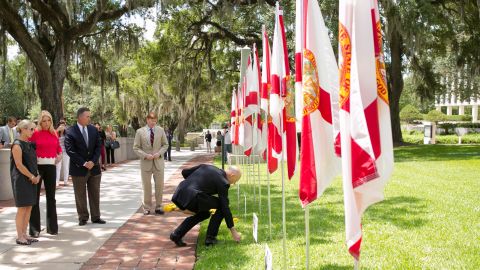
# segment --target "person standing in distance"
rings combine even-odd
[[[163,156],[168,148],[167,138],[163,128],[157,126],[157,116],[151,111],[146,118],[147,125],[137,130],[134,141],[133,150],[139,156],[142,181],[143,193],[142,207],[144,215],[150,214],[151,210],[154,209],[156,214],[164,214],[162,206],[164,179],[164,167],[165,165]],[[153,207],[152,198],[152,186],[151,182],[152,174],[155,184],[155,207]]]
[[[14,128],[16,125],[16,118],[11,116],[7,118],[7,123],[4,127],[0,127],[0,149],[4,147],[10,147],[13,142],[18,136],[17,130]]]
[[[100,192],[101,172],[99,162],[101,144],[101,140],[98,131],[94,126],[90,124],[90,109],[83,107],[77,110],[77,123],[67,130],[65,138],[65,146],[67,153],[70,157],[70,174],[72,178],[74,189],[76,206],[79,220],[79,226],[85,226],[90,216],[93,223],[106,224],[105,220],[101,219],[100,212]],[[88,198],[90,209],[90,215],[87,206],[87,189],[88,191]]]

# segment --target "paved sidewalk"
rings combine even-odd
[[[196,226],[183,238],[187,245],[186,247],[176,247],[174,243],[169,240],[169,236],[173,229],[187,216],[179,212],[173,212],[167,213],[163,216],[153,215],[144,216],[140,208],[139,211],[134,215],[120,228],[115,232],[95,254],[91,259],[84,264],[81,270],[98,269],[143,269],[188,270],[193,269],[196,259],[195,255],[196,245],[200,226]],[[198,156],[187,162],[173,174],[165,185],[164,190],[164,203],[169,203],[175,189],[178,184],[183,178],[181,174],[182,168],[196,165],[200,163],[209,163],[213,160],[211,155]]]
[[[118,244],[124,240],[118,240],[119,235],[144,244],[147,239],[165,237],[165,233],[178,223],[181,214],[170,213],[164,216],[144,216],[139,214],[142,193],[138,161],[132,161],[110,169],[103,173],[101,187],[101,206],[102,218],[108,221],[103,225],[89,223],[82,227],[78,226],[73,190],[71,185],[57,190],[56,198],[59,227],[59,233],[56,237],[45,233],[40,234],[40,242],[27,246],[19,246],[14,243],[16,236],[14,219],[16,212],[16,207],[5,207],[0,213],[0,269],[66,269],[95,268],[91,263],[100,256],[102,251],[109,250],[115,238]],[[173,152],[175,161],[166,163],[165,178],[166,187],[175,185],[171,179],[178,181],[178,176],[171,178],[186,161],[198,156],[207,156],[205,152],[198,151],[192,152],[183,151],[181,152]],[[159,233],[145,233],[139,231],[138,240],[133,238],[131,230],[137,231],[147,228]],[[45,224],[45,196],[41,197],[42,224]],[[185,261],[175,258],[175,265],[179,266]],[[162,224],[171,226],[166,229],[154,228]],[[190,244],[195,242],[196,237],[186,239]],[[115,252],[121,251],[122,245],[115,247]],[[154,256],[172,257],[165,253]],[[96,268],[102,266],[114,268],[110,265],[103,265],[98,264]],[[168,193],[174,192],[169,188],[164,191]],[[122,265],[129,268],[133,270],[134,266]],[[122,258],[121,263],[127,262],[126,258]],[[166,193],[165,200],[170,198]],[[172,244],[165,241],[160,241],[166,244]],[[191,245],[184,249],[193,248]],[[148,254],[153,254],[155,249]],[[127,254],[132,254],[130,249]]]

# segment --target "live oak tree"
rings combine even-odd
[[[63,1],[51,0],[47,1],[37,0],[22,1],[18,0],[0,0],[0,24],[15,40],[26,54],[35,68],[38,93],[41,103],[41,108],[51,112],[55,122],[64,115],[63,90],[65,80],[68,75],[68,68],[73,58],[72,54],[86,45],[84,40],[110,31],[116,27],[122,27],[121,23],[116,24],[112,23],[117,21],[124,15],[143,8],[154,6],[155,0],[133,0],[121,1],[107,0],[75,1],[71,0]],[[92,54],[96,52],[95,48],[89,48]]]
[[[228,112],[231,90],[238,80],[239,53],[237,48],[255,43],[261,51],[261,25],[265,24],[272,35],[274,0],[198,0],[194,1],[164,0],[159,17],[155,45],[146,49],[137,56],[141,75],[146,73],[142,95],[137,99],[136,85],[129,82],[134,74],[120,63],[110,63],[118,56],[103,52],[114,50],[131,37],[137,36],[138,32],[119,31],[125,28],[118,19],[121,15],[109,18],[99,14],[111,14],[116,10],[123,10],[125,14],[141,6],[151,5],[150,1],[127,1],[125,8],[115,1],[60,1],[15,1],[0,0],[0,20],[3,28],[16,33],[20,38],[25,37],[24,45],[12,34],[26,52],[38,71],[38,88],[43,107],[48,109],[61,99],[61,86],[66,76],[70,85],[81,84],[83,77],[91,78],[104,89],[106,84],[113,86],[121,106],[116,114],[120,122],[132,121],[132,126],[138,126],[143,113],[150,105],[168,112],[162,121],[181,130],[186,130],[201,122],[198,117],[208,115],[209,111],[199,111],[204,104],[221,104],[217,111]],[[409,82],[409,93],[415,93],[424,103],[433,102],[434,96],[449,87],[457,88],[457,96],[466,97],[478,94],[480,66],[480,2],[472,0],[466,1],[442,0],[422,1],[408,0],[402,1],[380,0],[380,12],[383,25],[387,74],[392,122],[393,140],[398,143],[402,141],[399,115],[405,77]],[[333,48],[337,53],[338,0],[319,1],[332,41]],[[282,1],[285,19],[290,58],[293,63],[295,1]],[[94,15],[98,17],[91,31],[77,34],[76,30]],[[209,102],[208,96],[218,96],[212,93],[212,89],[222,96],[215,102]],[[45,12],[54,9],[59,15],[47,17]],[[76,64],[63,71],[73,57]],[[68,16],[69,25],[63,23],[65,14],[74,14]],[[154,100],[144,101],[149,94],[156,96]],[[71,55],[62,60],[54,55]],[[124,40],[118,42],[120,34],[111,33],[123,33]],[[91,76],[93,70],[105,70]],[[67,31],[57,31],[59,26]],[[25,32],[15,30],[17,26]],[[8,7],[15,12],[7,12]],[[53,111],[56,116],[62,113]],[[57,9],[64,6],[65,11]],[[39,7],[51,7],[45,10]],[[57,93],[56,97],[48,93]]]

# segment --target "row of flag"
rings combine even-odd
[[[303,207],[320,197],[335,176],[342,172],[344,196],[347,245],[351,255],[358,260],[362,238],[361,216],[369,206],[383,199],[383,188],[393,169],[393,149],[391,133],[389,104],[382,47],[381,27],[378,8],[378,0],[339,0],[339,49],[338,66],[317,0],[296,0],[295,81],[292,85],[282,9],[277,4],[272,48],[270,45],[266,28],[262,29],[263,43],[261,69],[257,49],[254,45],[244,77],[238,87],[232,94],[231,120],[233,144],[242,146],[245,155],[258,154],[268,160],[268,170],[270,174],[277,170],[279,162],[286,161],[289,180],[296,173],[299,156],[297,132],[301,132],[300,171],[299,197]]]

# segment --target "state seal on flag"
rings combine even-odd
[[[339,43],[341,51],[340,71],[340,86],[339,93],[340,97],[339,104],[342,108],[350,97],[350,83],[351,61],[351,40],[348,32],[345,26],[340,23],[339,26]]]
[[[319,106],[320,102],[319,83],[318,74],[315,57],[313,53],[309,49],[304,49],[303,56],[304,59],[303,64],[303,96],[304,102],[303,115],[305,116],[317,110]]]
[[[388,92],[386,84],[385,76],[384,71],[385,73],[385,66],[383,62],[377,57],[376,62],[376,71],[377,91],[377,95],[387,104],[389,104]]]
[[[284,100],[285,101],[286,117],[286,121],[289,122],[295,122],[295,114],[294,99],[294,95],[293,88],[290,82],[290,80],[289,80],[286,82],[287,86],[287,91],[286,96]],[[289,76],[288,79],[290,79]]]

